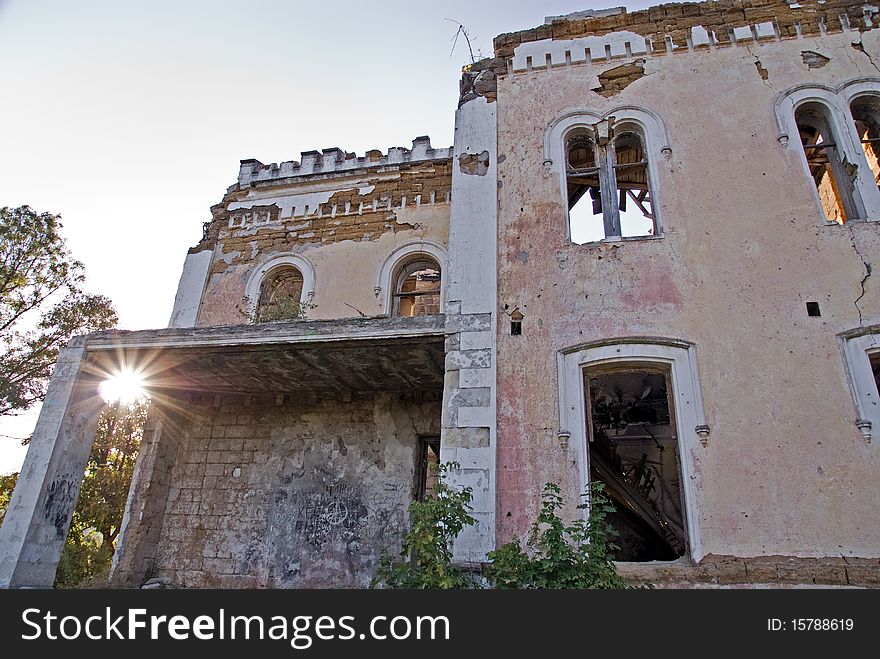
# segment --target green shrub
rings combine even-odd
[[[471,514],[472,488],[454,489],[445,483],[447,471],[460,467],[457,463],[446,463],[438,466],[438,481],[433,494],[412,502],[408,509],[411,520],[411,528],[404,537],[399,561],[387,556],[382,558],[376,574],[371,583],[374,588],[440,589],[473,588],[475,584],[472,575],[452,562],[452,543],[464,527],[476,523]]]
[[[607,521],[607,516],[613,509],[604,494],[602,483],[590,483],[589,495],[583,495],[589,500],[577,508],[589,510],[587,520],[579,519],[566,526],[557,513],[563,504],[558,484],[545,483],[542,498],[542,508],[538,519],[532,526],[526,551],[517,540],[488,553],[489,564],[484,572],[489,585],[496,588],[572,589],[612,589],[629,588],[628,584],[618,573],[612,559],[612,552],[615,547],[610,540],[616,533]]]

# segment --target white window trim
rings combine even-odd
[[[374,294],[378,297],[383,295],[383,314],[390,316],[393,310],[393,299],[395,284],[393,280],[395,272],[403,262],[413,260],[421,256],[429,257],[437,262],[441,271],[440,302],[440,313],[444,313],[445,304],[448,263],[447,251],[441,244],[431,241],[414,241],[403,245],[391,252],[381,264],[374,289]]]
[[[829,126],[842,156],[849,162],[858,165],[853,194],[853,201],[859,216],[850,220],[880,221],[880,191],[869,167],[856,131],[849,107],[852,100],[860,96],[876,95],[880,104],[880,77],[863,77],[850,80],[836,87],[825,85],[800,85],[783,92],[776,100],[774,109],[779,133],[778,140],[783,147],[793,144],[793,152],[798,155],[801,168],[808,180],[812,180],[806,160],[801,153],[799,133],[796,122],[795,113],[799,107],[807,103],[817,103],[826,107]],[[821,209],[818,191],[812,186],[817,205]],[[827,224],[837,225],[836,221]]]
[[[674,393],[675,414],[686,514],[689,549],[693,561],[698,561],[704,556],[699,528],[698,508],[699,476],[701,472],[696,463],[707,444],[709,430],[705,420],[695,345],[683,341],[633,337],[619,340],[598,342],[566,349],[557,353],[560,437],[568,437],[570,446],[575,456],[581,491],[586,491],[589,481],[584,376],[585,369],[609,364],[662,365],[669,368],[671,385]]]
[[[248,312],[251,314],[255,313],[259,300],[261,286],[266,276],[273,270],[281,266],[293,266],[300,272],[303,282],[300,302],[304,304],[312,300],[315,294],[315,270],[311,263],[300,255],[287,254],[273,258],[253,270],[246,285],[245,293],[248,303]]]
[[[875,326],[860,330],[856,334],[852,333],[841,335],[843,354],[850,388],[856,408],[856,417],[855,424],[866,441],[870,443],[873,434],[880,432],[880,398],[870,363],[870,356],[875,353],[880,353],[880,327]]]
[[[614,131],[622,131],[629,128],[640,134],[644,142],[645,155],[647,162],[648,178],[655,229],[655,235],[626,237],[613,236],[595,242],[653,239],[663,235],[660,207],[660,193],[657,174],[661,158],[667,158],[671,153],[671,149],[663,122],[653,111],[635,106],[620,106],[602,114],[586,109],[572,109],[566,111],[554,119],[544,137],[544,166],[557,174],[559,181],[561,198],[565,209],[565,218],[569,241],[571,241],[571,231],[567,205],[568,197],[565,146],[566,137],[573,131],[582,128],[590,128],[602,120],[614,116]]]

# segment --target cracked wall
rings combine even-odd
[[[826,224],[796,141],[782,147],[772,109],[780,93],[799,84],[831,85],[877,73],[870,60],[880,52],[880,40],[873,30],[787,40],[753,40],[749,47],[688,49],[673,57],[646,57],[644,75],[610,97],[592,92],[603,74],[634,58],[532,67],[498,77],[499,313],[518,307],[524,316],[520,336],[511,336],[509,323],[499,323],[496,334],[498,375],[498,542],[523,534],[538,511],[541,484],[560,480],[571,501],[580,486],[576,453],[559,435],[556,351],[596,340],[641,335],[691,340],[698,348],[704,407],[711,434],[707,445],[684,454],[694,479],[695,506],[704,552],[718,555],[879,556],[880,532],[874,522],[880,458],[855,427],[856,414],[836,334],[880,319],[880,291],[868,273],[880,254],[880,230],[875,222]],[[570,242],[558,175],[545,161],[543,140],[548,126],[574,107],[604,115],[627,105],[654,111],[666,125],[670,154],[653,153],[661,237],[575,245]],[[516,44],[543,37],[538,34],[495,40],[503,56],[511,56]],[[575,26],[549,25],[554,38],[584,32]],[[820,301],[822,317],[807,317],[805,301]],[[804,50],[828,59],[820,67],[809,67]],[[610,31],[619,28],[619,17],[611,16],[600,20]],[[865,54],[851,46],[862,42]]]

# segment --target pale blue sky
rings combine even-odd
[[[546,16],[625,3],[596,3],[585,0],[455,0],[427,3],[399,0],[301,2],[260,0],[88,1],[0,0],[0,205],[22,205],[61,214],[70,249],[86,265],[90,289],[111,297],[126,330],[166,326],[186,250],[198,241],[210,209],[236,179],[239,159],[254,157],[265,163],[299,159],[299,152],[336,146],[362,155],[367,149],[409,145],[414,137],[428,134],[435,147],[451,146],[460,68],[469,60],[464,42],[449,56],[456,26],[445,18],[460,20],[471,32],[474,49],[490,56],[495,34],[538,26]],[[36,412],[0,422],[0,474],[19,469],[24,453],[15,437],[30,434],[36,419]],[[631,10],[655,3],[625,2]]]

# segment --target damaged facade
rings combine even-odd
[[[662,585],[786,584],[877,585],[880,581],[880,409],[876,374],[880,369],[880,294],[871,272],[880,250],[880,67],[880,6],[849,1],[728,1],[663,5],[630,14],[621,8],[550,18],[543,26],[495,38],[495,57],[465,67],[452,147],[444,150],[419,137],[409,147],[355,154],[329,148],[274,166],[247,159],[186,260],[168,330],[103,332],[75,339],[59,360],[0,538],[0,586],[50,586],[101,407],[96,383],[123,363],[143,366],[154,399],[112,574],[113,584],[134,587],[155,576],[174,586],[291,587],[366,585],[382,552],[394,553],[407,526],[406,505],[425,489],[427,461],[457,461],[454,483],[473,487],[475,524],[460,537],[454,550],[460,561],[478,565],[494,547],[524,534],[537,514],[544,482],[558,482],[572,505],[590,480],[602,480],[616,509],[622,574]],[[307,318],[255,323],[289,314]]]

